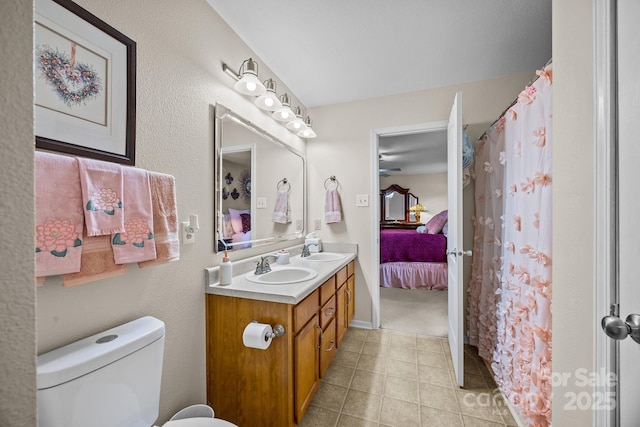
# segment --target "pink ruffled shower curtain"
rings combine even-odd
[[[551,137],[552,115],[551,110],[552,70],[549,66],[537,73],[540,77],[519,95],[517,103],[487,131],[486,135],[477,143],[475,164],[476,186],[476,206],[474,248],[471,281],[469,287],[469,331],[471,344],[477,346],[482,357],[492,362],[496,383],[530,426],[549,426],[551,418],[551,198]]]

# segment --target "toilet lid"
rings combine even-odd
[[[236,425],[221,419],[211,418],[195,417],[197,418],[189,418],[172,421],[163,424],[163,427],[237,427]]]

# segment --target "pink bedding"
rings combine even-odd
[[[427,263],[421,262],[389,262],[380,265],[380,287],[387,287],[411,289],[448,290],[448,270],[446,262]]]

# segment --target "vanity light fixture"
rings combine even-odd
[[[272,116],[276,120],[282,122],[288,122],[295,119],[295,114],[290,106],[290,99],[287,93],[280,96],[280,100],[282,104],[282,108],[275,111]]]
[[[258,64],[250,58],[242,63],[239,74],[240,78],[235,84],[234,87],[237,92],[247,95],[258,96],[263,95],[266,91],[266,89],[262,82],[258,79]]]
[[[300,107],[296,107],[296,112],[292,111],[290,98],[286,92],[278,98],[276,91],[276,82],[272,79],[265,80],[263,84],[258,78],[258,64],[250,58],[242,63],[239,74],[229,68],[226,63],[222,63],[222,67],[223,71],[235,80],[234,89],[241,94],[253,96],[257,97],[254,102],[257,107],[261,109],[272,113],[272,118],[281,123],[281,124],[301,138],[314,138],[318,135],[311,129],[311,121],[308,115],[305,121],[302,118],[302,113]]]
[[[313,130],[311,120],[309,116],[307,116],[305,120],[305,124],[307,128],[302,130],[297,133],[300,137],[307,139],[311,139],[316,137],[317,135]]]
[[[276,83],[273,79],[269,79],[264,82],[264,85],[267,91],[263,94],[256,98],[255,103],[257,107],[263,110],[270,111],[274,111],[278,110],[282,108],[282,104],[278,98],[275,91]]]
[[[295,119],[287,123],[286,126],[288,129],[296,133],[306,129],[306,125],[302,117],[302,113],[300,107],[296,107],[295,112]]]

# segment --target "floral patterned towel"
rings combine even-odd
[[[108,235],[124,232],[124,207],[122,198],[123,188],[122,168],[118,164],[88,159],[78,158],[85,222],[88,236]]]
[[[156,259],[156,254],[153,225],[153,212],[149,176],[146,170],[130,167],[123,167],[122,170],[124,186],[124,230],[112,234],[112,245],[115,264],[122,264],[152,260]]]
[[[82,201],[78,171],[78,163],[76,158],[37,151],[35,155],[36,222],[35,239],[35,264],[36,277],[41,278],[46,276],[77,272],[80,270],[83,222]],[[37,283],[44,283],[42,279]]]

